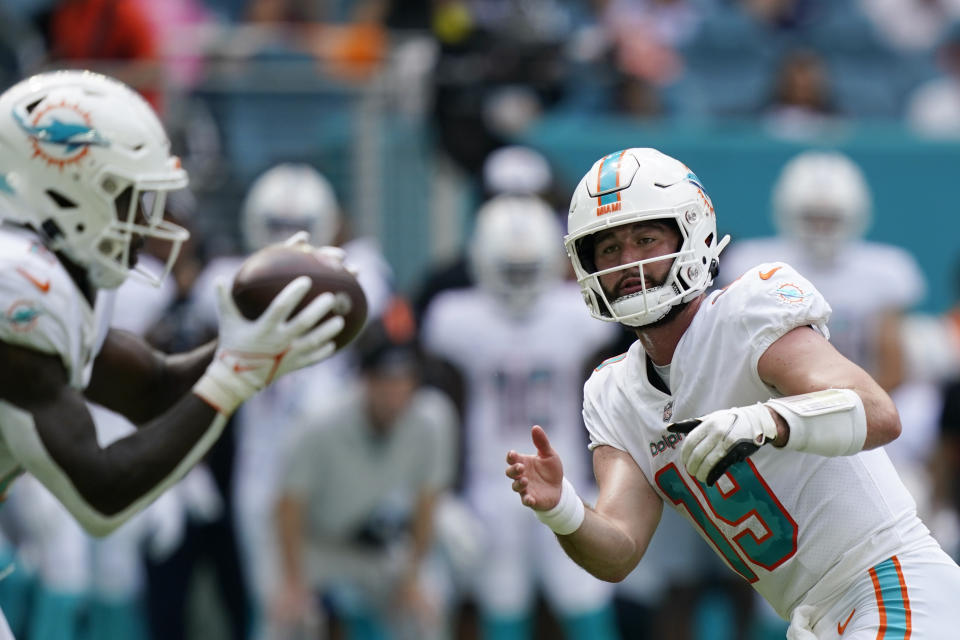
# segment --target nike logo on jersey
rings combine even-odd
[[[855,612],[855,609],[853,609],[848,616],[846,620],[842,624],[838,622],[837,626],[837,630],[839,635],[843,635],[847,627]]]
[[[761,280],[767,280],[771,278],[781,267],[778,266],[766,272],[759,272],[759,276]]]
[[[20,267],[15,270],[30,282],[43,293],[47,293],[49,291],[51,284],[49,279],[42,281],[28,271]]]

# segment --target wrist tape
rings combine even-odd
[[[851,455],[863,450],[867,432],[866,416],[862,400],[855,391],[848,389],[828,389],[806,394],[772,399],[765,403],[785,419],[790,429],[789,437],[784,449],[807,452],[829,457]]]
[[[256,387],[232,371],[229,365],[216,357],[193,387],[193,392],[223,415],[230,416],[239,405],[257,392]]]
[[[585,519],[585,507],[572,484],[564,477],[562,484],[561,496],[557,506],[545,511],[535,511],[537,517],[555,533],[561,535],[567,535],[577,530]]]

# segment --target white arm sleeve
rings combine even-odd
[[[192,468],[217,440],[227,421],[227,417],[217,414],[206,431],[189,452],[171,472],[150,490],[121,511],[110,516],[98,511],[81,495],[65,472],[53,459],[44,446],[36,429],[33,417],[30,413],[10,403],[0,400],[0,431],[15,460],[35,477],[58,498],[89,534],[97,536],[105,536],[144,508],[164,491],[179,480]]]

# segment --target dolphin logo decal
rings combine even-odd
[[[109,145],[109,141],[102,137],[95,129],[84,123],[66,123],[54,116],[47,124],[31,125],[14,111],[13,115],[19,125],[27,134],[38,142],[44,144],[53,144],[63,146],[66,153],[72,153],[83,147],[92,145],[105,147]]]

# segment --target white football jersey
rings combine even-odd
[[[468,488],[489,485],[502,488],[504,457],[509,449],[525,450],[530,447],[530,428],[537,423],[546,430],[554,447],[563,455],[566,475],[587,481],[589,467],[579,409],[586,359],[615,337],[617,326],[590,318],[577,285],[564,282],[544,292],[535,305],[535,311],[525,318],[512,317],[501,302],[484,290],[476,287],[446,291],[432,301],[425,315],[422,332],[425,348],[447,359],[463,373],[468,394],[465,433]]]
[[[759,358],[773,342],[796,327],[809,326],[826,336],[830,307],[813,285],[786,263],[778,262],[754,266],[728,287],[707,296],[677,346],[670,369],[670,396],[649,382],[646,355],[637,341],[626,354],[601,364],[585,386],[584,415],[592,446],[609,445],[631,454],[657,493],[691,522],[720,556],[749,582],[785,619],[798,604],[816,604],[840,591],[852,578],[897,552],[933,542],[917,516],[914,503],[882,449],[845,457],[827,457],[764,446],[742,463],[736,464],[711,488],[699,483],[686,471],[681,456],[682,436],[666,432],[668,422],[694,418],[716,410],[753,404],[780,395],[760,379],[757,368]]]
[[[0,232],[0,307],[3,315],[0,321],[0,340],[9,343],[60,357],[67,372],[70,385],[80,391],[88,385],[94,359],[106,337],[114,298],[113,292],[100,292],[96,306],[92,308],[57,257],[43,246],[35,234],[28,230],[2,225]]]
[[[907,309],[920,301],[926,293],[925,278],[912,255],[897,246],[862,241],[852,242],[846,245],[833,264],[825,265],[812,259],[798,243],[782,238],[765,238],[734,242],[723,254],[719,284],[725,285],[754,265],[765,262],[781,261],[789,264],[807,277],[830,303],[833,310],[829,322],[831,342],[844,356],[870,371],[876,369],[871,346],[877,329],[875,325],[884,311]]]
[[[93,362],[106,337],[113,308],[114,291],[102,291],[98,294],[97,303],[93,309],[57,257],[46,248],[35,234],[28,230],[8,225],[0,225],[0,341],[60,357],[71,387],[81,391],[87,386],[92,372]],[[21,470],[4,441],[0,442],[0,495]]]

